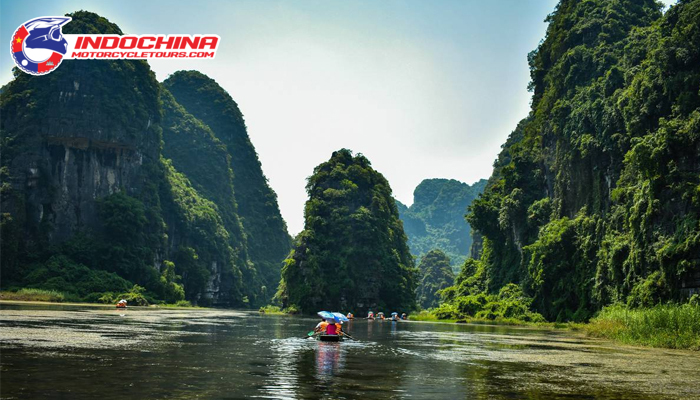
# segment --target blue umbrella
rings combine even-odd
[[[348,322],[349,320],[346,316],[338,312],[334,312],[332,313],[336,320],[342,321],[344,322]]]
[[[316,314],[320,317],[324,319],[336,319],[335,315],[333,313],[326,311],[320,311]]]

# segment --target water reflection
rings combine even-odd
[[[345,354],[346,352],[341,343],[322,342],[318,342],[316,349],[316,378],[323,382],[330,382],[334,376],[340,373],[344,367],[345,361]]]
[[[57,397],[76,399],[165,398],[169,399],[250,397],[284,399],[313,398],[414,398],[437,399],[472,398],[587,399],[700,398],[700,359],[692,352],[624,347],[563,332],[499,327],[356,320],[343,326],[357,341],[326,343],[307,339],[306,334],[316,323],[315,319],[281,317],[217,310],[130,310],[122,316],[110,309],[9,307],[0,303],[1,398],[44,398],[48,392]]]
[[[300,354],[305,348],[306,339],[275,339],[271,341],[272,359],[272,363],[270,366],[269,383],[262,386],[263,391],[269,394],[273,398],[292,399],[296,398],[296,391],[298,387],[298,374],[297,367]]]

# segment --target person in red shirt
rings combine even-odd
[[[330,320],[328,320],[328,324],[326,327],[326,335],[338,335],[339,331],[338,324],[334,323],[334,321]]]

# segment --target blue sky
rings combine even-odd
[[[397,198],[410,205],[414,188],[425,178],[451,178],[470,183],[489,176],[499,148],[520,119],[527,115],[529,106],[527,53],[536,47],[546,31],[545,17],[555,8],[556,0],[356,1],[94,1],[64,0],[22,2],[2,0],[0,11],[0,69],[0,85],[11,80],[10,38],[15,29],[26,20],[84,9],[98,13],[120,26],[125,33],[183,34],[210,33],[221,35],[221,44],[215,60],[189,61],[162,60],[150,63],[160,81],[180,69],[196,69],[216,79],[239,104],[269,182],[278,195],[281,211],[293,235],[303,228],[304,181],[316,165],[328,159],[332,151],[345,147],[367,155],[374,167],[387,177]]]

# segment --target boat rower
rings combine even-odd
[[[317,325],[314,329],[314,333],[318,334],[319,333],[324,334],[328,325],[328,323],[326,320],[322,319]]]

